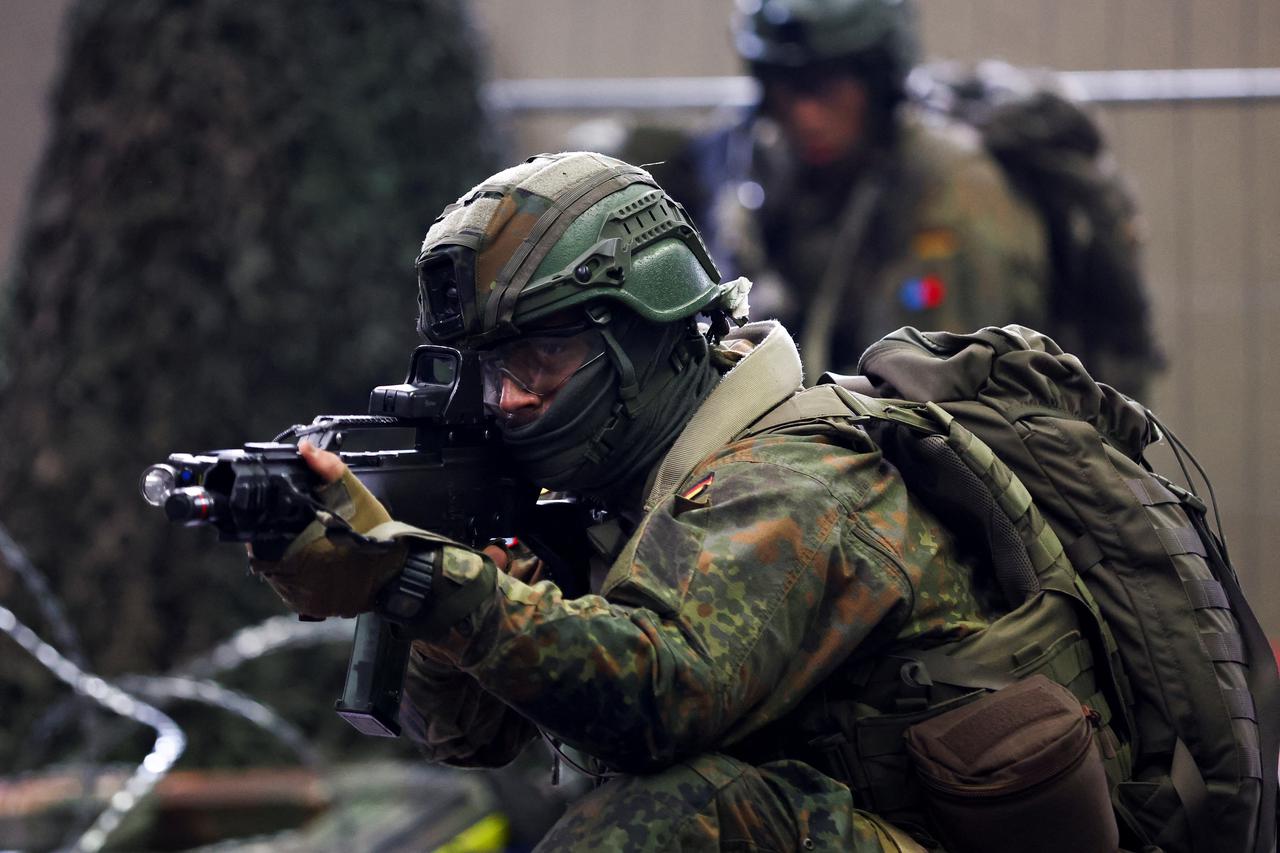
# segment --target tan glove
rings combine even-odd
[[[343,532],[349,530],[361,535],[391,519],[386,510],[350,470],[344,468],[341,478],[322,487],[315,494],[326,509],[318,512],[317,518],[292,541],[277,563],[250,557],[251,570],[264,577],[291,610],[309,617],[354,616],[371,609],[374,596],[381,587],[403,569],[408,547],[402,542],[362,542]],[[338,534],[331,539],[330,530]]]

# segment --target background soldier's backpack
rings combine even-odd
[[[1017,67],[990,59],[976,64],[938,62],[917,68],[908,80],[911,99],[926,110],[972,126],[1015,186],[1040,212],[1048,234],[1049,268],[1054,272],[1049,293],[1049,332],[1063,349],[1077,355],[1092,371],[1128,394],[1142,396],[1146,379],[1164,364],[1151,329],[1147,294],[1139,254],[1139,217],[1132,193],[1116,169],[1098,123],[1052,71]]]
[[[900,330],[867,349],[859,377],[824,377],[827,383],[804,391],[751,427],[749,433],[786,430],[788,424],[853,416],[861,421],[916,493],[955,531],[959,545],[988,554],[1010,613],[965,640],[923,651],[890,646],[853,674],[847,695],[823,697],[840,731],[821,746],[838,756],[860,805],[908,825],[922,813],[922,791],[901,745],[905,729],[1038,672],[1071,689],[1093,717],[1125,849],[1267,853],[1275,844],[1280,679],[1270,647],[1243,595],[1220,540],[1208,529],[1205,506],[1195,494],[1152,472],[1143,453],[1163,432],[1147,409],[1088,377],[1080,361],[1037,332],[1014,326],[966,335]]]

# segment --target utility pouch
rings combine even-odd
[[[949,852],[958,853],[1021,851],[1118,851],[1119,835],[1101,757],[1094,743],[1093,713],[1065,688],[1037,674],[909,728],[904,738],[928,806]]]

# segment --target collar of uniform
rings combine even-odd
[[[659,465],[644,507],[646,513],[672,494],[699,462],[731,440],[755,421],[802,387],[802,368],[797,348],[787,331],[775,320],[748,323],[726,336],[725,343],[743,339],[753,345],[753,349],[729,371],[695,413]]]

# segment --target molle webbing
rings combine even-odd
[[[859,366],[879,394],[939,403],[991,448],[1025,484],[1042,515],[1065,545],[1074,567],[1117,641],[1115,681],[1131,723],[1117,728],[1133,748],[1133,776],[1113,785],[1112,798],[1125,831],[1125,848],[1157,847],[1168,853],[1274,853],[1277,755],[1280,751],[1280,687],[1271,650],[1221,546],[1209,529],[1202,501],[1154,473],[1143,458],[1145,450],[1160,434],[1171,436],[1143,406],[1092,380],[1077,359],[1034,330],[1010,326],[967,335],[900,329],[867,350]]]
[[[1238,742],[1239,772],[1245,778],[1262,779],[1256,705],[1248,686],[1248,646],[1234,613],[1229,595],[1222,582],[1215,578],[1206,560],[1210,555],[1204,539],[1182,507],[1182,500],[1157,479],[1130,478],[1125,483],[1146,511],[1159,541],[1176,569],[1188,602],[1196,615],[1201,643],[1213,667]]]

